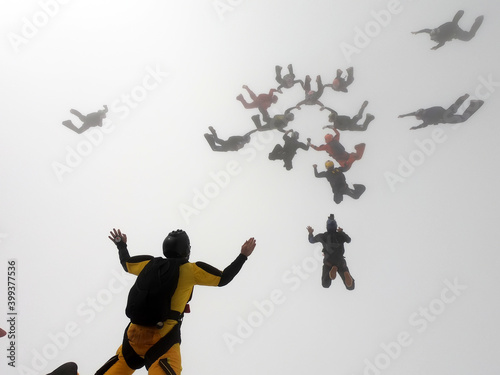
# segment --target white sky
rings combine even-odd
[[[171,229],[184,228],[191,236],[193,260],[203,260],[222,269],[234,259],[245,239],[255,235],[258,247],[235,280],[223,289],[198,287],[183,325],[183,374],[391,374],[498,374],[500,369],[497,312],[500,255],[494,238],[500,224],[498,167],[500,56],[498,46],[500,4],[486,0],[398,1],[349,0],[275,1],[117,1],[4,1],[0,18],[2,36],[2,119],[0,127],[0,281],[0,327],[7,328],[7,261],[17,260],[16,370],[8,366],[4,348],[0,363],[1,374],[45,374],[67,360],[79,363],[80,375],[92,375],[118,349],[127,321],[124,313],[127,291],[134,280],[122,275],[115,248],[106,237],[113,226],[128,234],[130,253],[160,255],[163,238]],[[326,90],[322,102],[343,114],[354,115],[364,100],[370,101],[366,111],[377,116],[366,132],[341,132],[341,141],[348,150],[365,141],[366,152],[347,174],[348,183],[365,183],[367,191],[357,202],[348,197],[339,205],[334,204],[328,183],[313,177],[312,163],[323,169],[326,153],[298,151],[291,172],[266,157],[276,143],[282,143],[281,133],[258,133],[241,153],[213,153],[202,136],[212,124],[222,138],[246,133],[254,127],[250,117],[259,112],[245,109],[235,98],[246,84],[258,94],[277,86],[273,67],[292,63],[298,78],[321,76],[329,84],[338,68],[355,67],[355,80],[347,94]],[[349,293],[338,279],[329,290],[321,288],[319,249],[307,242],[307,224],[322,232],[330,212],[353,240],[346,247],[346,260],[356,281],[356,289]],[[436,105],[447,107],[463,94],[485,97],[485,104],[470,120],[455,129],[443,125],[410,131],[419,122],[413,118],[397,119],[397,115]],[[458,9],[466,11],[459,24],[467,30],[479,14],[486,17],[475,38],[469,42],[453,41],[434,52],[428,34],[412,35],[411,31],[434,27],[451,20]],[[87,135],[72,133],[60,123],[68,118],[79,123],[69,111],[72,107],[86,114],[102,108],[107,103],[109,127],[94,135],[92,147]],[[289,126],[320,145],[328,113],[305,105]],[[185,219],[178,208],[195,205],[196,192],[213,188],[214,176],[229,170],[233,173],[198,212]],[[284,91],[271,111],[276,114],[304,99],[299,86]],[[418,164],[391,188],[386,175],[397,175],[410,160]],[[359,30],[373,33],[366,46],[359,47]],[[360,49],[348,57],[342,50],[347,44]],[[66,165],[68,171],[58,175],[53,165]],[[431,144],[425,155],[417,144]],[[231,336],[240,340],[230,345],[223,339]],[[87,154],[75,160],[74,151]],[[0,341],[8,349],[9,343],[5,336]],[[269,306],[264,315],[257,306]]]

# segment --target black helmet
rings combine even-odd
[[[182,230],[178,229],[169,233],[165,239],[163,243],[163,254],[168,258],[184,258],[189,259],[190,253],[190,247],[191,249],[189,238],[186,232]]]

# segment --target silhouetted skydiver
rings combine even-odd
[[[308,142],[309,146],[318,151],[326,151],[330,156],[336,160],[345,171],[349,170],[353,162],[362,158],[365,148],[365,143],[361,143],[354,146],[356,152],[352,153],[348,153],[345,149],[343,145],[339,142],[340,134],[337,129],[334,128],[335,136],[331,134],[325,134],[325,141],[326,143],[320,146],[316,146]]]
[[[78,128],[73,124],[71,120],[67,120],[62,122],[63,125],[72,130],[78,134],[80,134],[87,130],[91,127],[95,127],[96,126],[101,127],[103,124],[103,119],[105,118],[108,111],[108,107],[104,104],[104,110],[100,110],[96,112],[91,113],[85,116],[75,109],[71,109],[70,112],[76,116],[82,121],[82,125]]]
[[[325,164],[326,171],[320,172],[317,171],[317,165],[315,164],[313,165],[315,177],[320,178],[326,178],[330,185],[332,189],[334,203],[338,204],[343,201],[343,196],[347,195],[354,199],[358,199],[362,195],[366,189],[365,185],[359,184],[353,184],[353,188],[350,188],[347,183],[344,173],[346,169],[342,167],[335,168],[333,161],[326,161]]]
[[[294,120],[294,114],[290,111],[296,107],[292,107],[287,109],[284,114],[276,115],[271,118],[267,116],[267,118],[263,117],[264,122],[265,120],[265,125],[263,125],[260,119],[260,115],[255,115],[251,117],[252,120],[257,128],[258,131],[262,131],[271,130],[275,129],[281,132],[285,133],[284,129],[288,124],[289,122]]]
[[[277,144],[269,155],[269,160],[283,160],[286,170],[290,170],[293,168],[292,161],[297,152],[298,149],[302,149],[306,151],[309,149],[309,146],[299,141],[298,140],[299,136],[298,132],[291,130],[287,130],[283,136],[284,145]],[[310,138],[307,138],[308,142],[310,142]],[[291,136],[287,135],[292,132]]]
[[[342,73],[343,73],[341,69],[339,69],[338,68],[336,77],[333,81],[332,84],[327,84],[323,86],[325,87],[329,87],[333,89],[335,91],[344,92],[348,92],[347,86],[348,87],[354,80],[353,71],[353,67],[350,67],[346,69],[347,75],[346,79],[342,77]]]
[[[322,251],[324,256],[323,263],[321,280],[323,288],[329,288],[332,282],[336,277],[338,272],[347,290],[353,290],[355,287],[355,282],[351,275],[344,256],[345,250],[344,243],[350,243],[351,239],[343,230],[342,228],[338,228],[333,213],[328,218],[326,227],[328,231],[314,236],[314,229],[309,226],[306,228],[308,232],[308,240],[311,244],[320,242],[323,247]]]
[[[469,41],[475,36],[477,31],[481,25],[484,19],[484,16],[480,16],[476,18],[469,32],[461,29],[458,25],[459,21],[465,12],[461,10],[456,13],[456,14],[451,22],[444,23],[444,24],[434,29],[423,29],[412,33],[412,34],[427,33],[430,35],[430,39],[438,43],[438,44],[430,49],[435,50],[441,47],[447,42],[456,39],[463,41]]]
[[[343,115],[339,115],[336,111],[330,108],[326,107],[324,108],[331,112],[328,119],[333,125],[327,125],[323,127],[323,129],[327,128],[340,130],[359,131],[365,131],[370,123],[375,117],[371,114],[366,114],[365,121],[360,126],[358,122],[363,116],[364,110],[368,104],[368,101],[365,101],[362,105],[357,115],[351,117]]]
[[[305,99],[297,104],[295,108],[301,110],[300,106],[305,104],[306,105],[320,105],[322,110],[325,106],[318,100],[322,95],[324,90],[324,86],[322,83],[320,74],[316,77],[317,87],[317,91],[311,91],[311,77],[307,74],[303,88],[305,92]]]
[[[279,84],[278,89],[277,87],[278,92],[282,93],[282,88],[292,88],[296,83],[300,83],[303,88],[305,83],[301,80],[296,80],[295,77],[296,77],[293,71],[293,67],[290,63],[287,68],[289,73],[282,76],[281,71],[282,73],[282,67],[277,65],[275,68],[276,74],[276,80]]]
[[[250,109],[257,108],[262,114],[264,118],[269,118],[269,114],[268,114],[267,110],[270,106],[278,101],[278,97],[272,93],[279,91],[275,89],[270,89],[269,94],[261,94],[257,95],[245,85],[241,86],[247,91],[253,101],[249,103],[245,100],[242,94],[238,95],[236,99],[240,101],[246,109]]]
[[[414,116],[419,120],[423,121],[422,124],[409,128],[412,130],[422,128],[431,125],[436,125],[441,123],[446,124],[453,124],[465,122],[467,120],[485,103],[481,100],[471,100],[469,105],[462,115],[457,115],[456,112],[467,99],[470,95],[466,94],[457,99],[457,101],[447,109],[437,106],[424,109],[420,109],[414,112],[397,116],[401,118],[409,116]]]
[[[207,141],[214,152],[215,151],[220,152],[237,151],[244,147],[245,144],[249,143],[251,139],[250,136],[253,133],[257,131],[256,129],[249,132],[242,136],[232,136],[225,140],[220,139],[217,135],[215,130],[212,126],[208,126],[211,134],[206,133],[204,136]]]

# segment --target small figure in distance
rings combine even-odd
[[[343,92],[348,92],[348,86],[350,86],[354,80],[353,71],[353,67],[350,67],[346,69],[347,74],[347,78],[343,78],[342,75],[343,71],[339,68],[336,73],[336,77],[333,81],[332,84],[327,84],[323,86],[327,87],[331,87],[334,91]]]
[[[287,127],[289,122],[294,120],[295,116],[291,111],[296,108],[294,107],[287,109],[284,114],[275,115],[272,118],[268,116],[263,118],[265,125],[263,125],[258,114],[251,117],[251,118],[255,125],[258,131],[262,131],[273,130],[275,129],[285,134],[284,128]]]
[[[324,86],[321,79],[321,77],[319,74],[316,79],[317,87],[317,91],[311,90],[311,77],[307,74],[305,81],[303,88],[304,88],[304,93],[305,97],[302,101],[297,104],[295,108],[300,110],[302,105],[318,105],[321,107],[320,110],[324,110],[324,106],[319,100],[322,95],[324,91]]]
[[[322,252],[324,256],[321,279],[323,288],[330,288],[332,281],[336,279],[337,273],[339,274],[347,290],[353,290],[355,287],[355,282],[348,268],[344,255],[345,251],[344,244],[351,242],[351,238],[344,232],[342,228],[338,228],[333,213],[328,217],[327,224],[327,231],[313,236],[314,230],[311,226],[307,226],[308,236],[308,241],[312,244],[320,242],[323,246]]]
[[[247,102],[241,93],[235,98],[241,102],[246,109],[250,109],[257,108],[261,113],[265,119],[269,118],[268,109],[273,104],[278,102],[278,98],[274,93],[279,91],[274,88],[270,90],[268,94],[261,94],[257,95],[246,85],[241,86],[247,91],[251,98],[253,102]]]
[[[417,111],[397,116],[401,118],[409,116],[415,116],[417,120],[423,121],[420,125],[411,127],[410,130],[420,129],[429,125],[446,124],[455,124],[465,122],[484,104],[484,100],[471,100],[469,105],[462,115],[456,115],[457,111],[467,99],[470,95],[466,94],[456,100],[456,102],[447,109],[439,106],[436,106],[425,109],[419,109]]]
[[[104,110],[99,110],[95,112],[88,114],[85,116],[75,109],[71,109],[70,112],[76,116],[82,121],[82,125],[79,128],[74,125],[71,120],[67,120],[61,123],[65,126],[78,134],[80,134],[87,130],[91,127],[102,127],[103,123],[103,119],[105,118],[108,111],[108,107],[104,104]]]
[[[457,24],[464,14],[464,10],[459,10],[456,14],[451,22],[447,22],[436,28],[432,29],[422,29],[411,34],[428,33],[431,39],[439,44],[431,48],[432,50],[436,50],[441,47],[447,42],[456,39],[463,41],[470,41],[476,34],[484,19],[484,16],[480,16],[476,18],[474,23],[469,31],[465,31]]]
[[[290,171],[293,167],[292,161],[297,152],[298,149],[302,149],[306,151],[309,149],[309,146],[299,141],[299,133],[290,129],[286,131],[284,135],[283,134],[284,145],[277,144],[269,155],[269,160],[283,160],[285,169]],[[307,138],[308,142],[310,142],[310,138]],[[288,133],[292,133],[291,137]]]
[[[332,191],[333,195],[333,199],[336,204],[340,204],[343,200],[344,195],[347,195],[354,199],[358,199],[363,194],[366,189],[365,185],[359,184],[353,184],[353,188],[349,187],[346,181],[345,173],[345,168],[339,167],[335,168],[334,163],[328,159],[325,163],[326,171],[318,172],[316,163],[313,165],[314,173],[315,177],[320,178],[326,178],[330,184]]]
[[[277,65],[276,65],[275,69],[276,73],[276,80],[279,84],[277,91],[282,94],[282,88],[292,88],[296,83],[300,83],[301,86],[304,87],[304,82],[301,80],[297,80],[295,79],[296,77],[293,71],[293,69],[292,64],[289,64],[287,68],[288,68],[288,74],[286,74],[282,76],[282,67]]]
[[[220,139],[217,134],[215,130],[212,126],[209,126],[209,130],[212,134],[206,133],[204,136],[213,151],[220,152],[237,151],[244,147],[245,144],[249,143],[251,139],[250,135],[258,130],[256,129],[251,131],[242,136],[231,136],[226,140]]]
[[[323,129],[329,128],[333,130],[335,129],[345,131],[366,131],[369,125],[375,117],[371,114],[367,113],[363,124],[358,124],[358,121],[363,117],[363,113],[368,103],[366,100],[362,105],[359,111],[355,116],[351,117],[344,115],[339,115],[336,111],[330,108],[326,107],[324,108],[330,112],[328,120],[333,124],[324,126]]]

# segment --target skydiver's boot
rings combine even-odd
[[[332,266],[331,270],[329,272],[329,276],[331,280],[334,280],[336,278],[338,269],[336,266]]]
[[[459,10],[455,15],[452,21],[453,23],[458,24],[459,20],[461,19],[464,14],[464,11],[463,10]]]
[[[375,116],[371,114],[366,114],[366,117],[364,122],[361,128],[363,131],[366,130],[367,130],[369,124],[374,120]]]
[[[365,192],[366,188],[364,185],[360,184],[353,184],[353,189],[347,189],[345,193],[347,195],[354,199],[359,199],[361,195]]]
[[[78,375],[78,371],[77,370],[78,368],[76,363],[72,362],[69,362],[62,365],[49,374],[47,375]]]
[[[210,146],[213,151],[217,151],[217,145],[215,143],[214,136],[210,134],[206,133],[204,136]]]
[[[484,101],[482,100],[471,100],[469,105],[462,115],[463,121],[465,121],[469,118],[476,112],[481,108],[484,103]]]
[[[277,65],[275,67],[276,77],[277,78],[275,78],[278,83],[281,81],[282,77],[281,73],[282,69],[282,67]]]
[[[344,283],[347,288],[347,289],[351,289],[353,287],[354,283],[354,281],[352,277],[348,271],[345,271],[344,274]]]
[[[361,159],[364,153],[364,152],[366,145],[365,143],[361,143],[359,144],[354,146],[354,147],[356,151],[356,160],[357,160]]]
[[[257,114],[257,115],[252,116],[251,118],[258,130],[261,130],[262,128],[262,124],[260,120],[260,115]]]
[[[269,160],[282,160],[284,155],[283,151],[283,147],[279,144],[277,144],[272,151],[268,156]]]
[[[465,31],[461,29],[459,29],[457,33],[456,38],[463,41],[470,41],[476,34],[484,19],[484,16],[480,16],[475,19],[475,21],[470,30],[471,31]]]

